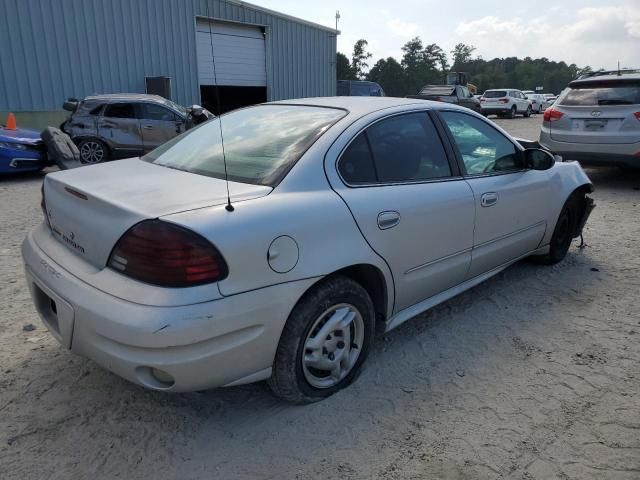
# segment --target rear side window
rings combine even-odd
[[[136,118],[134,105],[129,103],[114,103],[106,106],[105,112],[103,116],[113,118]]]
[[[635,105],[640,104],[640,81],[638,82],[600,82],[588,83],[572,86],[560,103],[560,105],[573,106],[592,106],[615,105]]]
[[[507,92],[505,91],[500,91],[497,90],[493,91],[488,91],[484,93],[484,97],[487,98],[499,98],[507,96]]]
[[[344,180],[349,184],[411,182],[442,178],[451,176],[450,166],[440,138],[432,122],[426,113],[421,112],[391,117],[375,123],[357,137],[347,149],[340,159],[338,168]]]

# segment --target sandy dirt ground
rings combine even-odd
[[[553,268],[520,262],[485,283],[379,337],[361,377],[353,386],[325,401],[305,407],[286,405],[272,396],[264,384],[188,394],[162,394],[139,388],[62,349],[39,322],[24,284],[19,246],[26,232],[40,221],[40,175],[0,180],[1,229],[0,250],[0,479],[229,479],[233,478],[412,479],[640,479],[640,255],[640,176],[611,169],[588,170],[595,183],[597,205],[585,233],[586,249],[573,245],[566,260]],[[517,135],[536,139],[541,116],[498,121]]]

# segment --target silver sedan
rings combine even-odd
[[[522,258],[532,256],[547,264],[562,261],[593,207],[591,183],[577,162],[558,162],[545,150],[525,148],[493,123],[467,109],[447,104],[410,99],[339,97],[276,102],[234,111],[185,133],[142,157],[54,173],[45,176],[42,203],[45,220],[25,238],[22,249],[27,279],[38,312],[53,336],[65,347],[138,384],[155,390],[188,391],[267,380],[276,395],[301,404],[329,396],[354,381],[372,345],[375,330],[385,331],[483,281]]]

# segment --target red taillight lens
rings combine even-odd
[[[640,120],[640,112],[635,112],[634,115],[636,118],[636,119]]]
[[[503,99],[500,99],[500,102],[505,104],[509,102],[509,100],[505,98],[501,98]]]
[[[172,224],[157,220],[143,221],[129,229],[118,241],[109,258],[108,266],[126,276],[148,283],[165,287],[189,287],[214,282],[224,279],[228,273],[227,265],[218,250],[204,238],[194,232]]]
[[[545,110],[543,118],[543,121],[556,121],[563,117],[564,115],[563,113],[559,111],[554,109],[553,107],[550,107]]]

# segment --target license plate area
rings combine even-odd
[[[30,276],[29,282],[36,309],[43,322],[53,336],[66,348],[70,349],[72,340],[74,317],[74,311],[70,304],[69,304],[45,286]]]
[[[585,120],[584,122],[584,126],[585,130],[591,131],[598,130],[602,130],[605,128],[607,124],[607,120]]]

